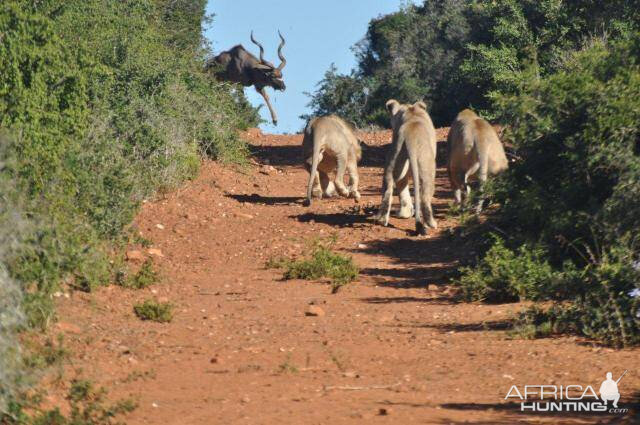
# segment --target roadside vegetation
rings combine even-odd
[[[146,300],[142,303],[134,305],[134,313],[142,320],[154,321],[160,323],[169,323],[173,318],[173,305],[167,302],[160,302],[153,300]]]
[[[460,110],[470,106],[490,119],[501,118],[495,99],[487,94],[496,91],[503,93],[516,93],[520,91],[521,72],[534,65],[539,78],[559,72],[568,55],[587,46],[592,38],[603,38],[609,41],[625,37],[639,29],[639,2],[620,0],[604,1],[592,0],[565,1],[555,0],[499,0],[490,2],[474,0],[430,0],[407,2],[399,11],[371,20],[364,38],[353,47],[357,64],[351,72],[341,75],[333,65],[329,68],[314,93],[309,93],[312,114],[335,113],[364,127],[374,124],[388,127],[390,121],[384,105],[391,97],[403,103],[412,103],[419,100],[425,101],[436,127],[448,126]]]
[[[132,289],[144,289],[158,282],[159,278],[159,274],[154,267],[153,260],[149,258],[144,262],[136,273],[130,275],[125,271],[119,271],[116,277],[116,282],[120,284],[121,286]]]
[[[485,225],[472,223],[473,231],[485,234],[482,252],[476,263],[462,269],[458,283],[466,300],[494,303],[528,300],[541,303],[521,314],[516,327],[531,338],[570,331],[616,347],[640,344],[640,127],[640,2],[616,1],[502,0],[489,2],[453,0],[441,0],[406,6],[396,13],[372,20],[363,41],[354,47],[359,65],[348,75],[339,75],[332,67],[310,98],[315,113],[339,113],[363,126],[371,122],[388,125],[383,103],[391,97],[404,101],[426,100],[433,118],[437,125],[449,125],[458,111],[469,106],[488,118],[507,126],[506,136],[520,159],[511,164],[510,170],[487,187],[496,207],[491,208]]]
[[[106,392],[104,388],[95,389],[91,382],[84,380],[73,380],[66,398],[71,406],[69,415],[64,415],[59,408],[45,409],[40,408],[41,401],[40,394],[23,398],[22,404],[10,403],[4,417],[0,423],[26,425],[121,425],[117,417],[125,413],[133,411],[136,407],[136,403],[130,400],[122,400],[110,405],[105,399]]]
[[[317,280],[324,278],[330,279],[333,294],[335,293],[343,286],[351,282],[356,280],[359,274],[359,269],[351,257],[342,255],[333,251],[332,247],[336,241],[336,237],[331,238],[314,240],[311,244],[308,255],[301,259],[293,260],[285,258],[272,259],[268,261],[266,266],[269,268],[278,268],[283,269],[283,279],[287,280],[294,279]]]
[[[142,201],[196,176],[202,155],[230,163],[243,163],[247,154],[247,144],[239,138],[237,130],[258,124],[258,114],[245,100],[241,90],[214,80],[203,72],[204,61],[209,52],[201,31],[210,19],[204,15],[206,0],[46,0],[42,1],[10,0],[0,3],[0,241],[0,424],[30,423],[17,407],[28,386],[23,354],[18,347],[16,333],[43,330],[56,319],[51,296],[62,288],[87,291],[114,280],[115,264],[129,232],[128,227]],[[157,279],[149,263],[130,282],[133,287],[144,287]],[[68,418],[69,423],[106,423],[111,413],[93,422]],[[45,420],[34,415],[33,423],[68,423],[59,418]],[[69,398],[81,403],[82,397]]]

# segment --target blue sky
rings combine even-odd
[[[251,29],[265,48],[265,58],[277,64],[278,28],[288,41],[283,51],[288,62],[283,71],[287,89],[283,93],[267,89],[273,105],[280,117],[277,128],[271,124],[266,106],[261,109],[262,116],[267,122],[260,127],[265,131],[273,133],[298,132],[305,123],[297,117],[308,112],[307,105],[309,99],[303,92],[313,92],[332,62],[340,72],[347,72],[355,66],[355,58],[350,48],[365,35],[368,23],[372,18],[398,10],[405,0],[321,0],[317,1],[299,0],[209,0],[207,11],[216,15],[213,23],[206,33],[207,38],[212,41],[215,54],[240,43],[257,56],[258,48],[249,40]],[[264,104],[263,100],[251,86],[244,90],[253,105]]]

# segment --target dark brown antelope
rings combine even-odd
[[[251,31],[251,41],[259,47],[260,51],[259,59],[249,52],[241,45],[237,45],[227,51],[223,52],[209,60],[206,65],[206,70],[213,69],[216,77],[221,80],[239,83],[245,86],[254,86],[257,92],[264,98],[272,118],[273,124],[277,126],[277,115],[271,104],[265,88],[270,86],[276,90],[284,91],[286,87],[282,77],[282,70],[286,64],[286,60],[282,53],[282,49],[285,44],[285,38],[277,31],[281,41],[277,52],[281,62],[278,67],[264,59],[264,48],[254,37]]]

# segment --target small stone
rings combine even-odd
[[[391,409],[391,408],[386,407],[388,408],[380,408],[378,411],[378,415],[382,416],[386,416],[390,414],[392,410]]]
[[[156,224],[156,228],[161,229],[159,230],[163,230],[165,228],[164,225],[160,224]]]
[[[162,257],[160,258],[164,257],[164,256],[161,250],[157,248],[152,248],[148,250],[148,254],[153,256]]]
[[[358,248],[361,249],[366,249],[369,247],[365,244],[360,243],[359,245],[358,243]]]
[[[210,361],[211,364],[222,364],[222,359],[220,357],[216,356],[215,356],[211,358]]]
[[[429,284],[427,289],[430,291],[438,291],[439,289],[439,287],[437,285],[433,284]]]
[[[343,373],[343,377],[350,378],[358,378],[359,376],[356,372],[352,371],[347,371]]]
[[[275,171],[275,169],[273,166],[269,165],[263,165],[265,166],[261,167],[260,173],[267,175],[268,175]]]
[[[239,217],[250,219],[253,219],[254,217],[252,215],[243,213],[237,213],[235,214]]]
[[[306,317],[307,316],[321,316],[319,317],[325,316],[325,313],[323,309],[316,305],[310,305],[305,312]]]
[[[145,256],[144,255],[141,251],[137,250],[126,251],[126,257],[127,261],[137,262],[141,262],[145,260]]]
[[[247,396],[245,396],[241,398],[241,402],[244,404],[245,404],[250,402],[250,398]]]

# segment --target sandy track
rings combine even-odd
[[[165,255],[156,259],[163,281],[149,289],[134,291],[111,286],[90,294],[74,293],[58,302],[61,322],[51,333],[63,332],[73,353],[66,375],[72,377],[77,371],[109,388],[111,398],[134,397],[140,407],[125,419],[128,424],[317,424],[340,423],[463,423],[486,424],[538,423],[593,423],[620,420],[612,416],[576,415],[536,416],[518,413],[518,406],[506,404],[504,398],[511,385],[540,384],[580,384],[598,387],[608,369],[616,373],[630,369],[619,387],[626,401],[640,388],[640,350],[612,350],[570,337],[526,341],[506,337],[506,320],[520,305],[455,304],[446,282],[461,260],[475,255],[447,231],[457,224],[444,216],[451,196],[444,168],[438,169],[435,209],[440,228],[423,239],[412,236],[414,221],[393,219],[391,228],[374,227],[366,213],[380,201],[381,168],[389,131],[362,136],[372,147],[366,151],[361,174],[362,202],[356,207],[352,200],[337,199],[318,201],[308,210],[301,205],[308,174],[298,165],[301,135],[275,136],[253,131],[248,134],[254,147],[254,163],[242,173],[215,163],[205,163],[199,177],[164,199],[145,204],[136,221],[140,233]],[[362,270],[360,279],[332,296],[326,282],[280,281],[280,271],[264,269],[265,260],[276,255],[297,256],[312,237],[338,234],[337,248],[354,256]],[[141,322],[132,313],[132,305],[151,296],[177,305],[174,321],[169,324]],[[322,317],[304,316],[311,301],[327,313]],[[445,129],[439,131],[440,140],[447,136]]]

